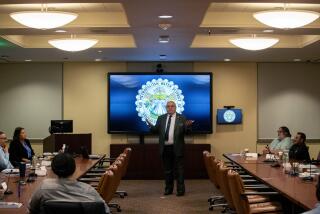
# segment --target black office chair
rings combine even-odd
[[[105,208],[105,204],[102,202],[70,202],[53,200],[49,200],[44,203],[43,212],[43,214],[60,214],[64,213],[73,214],[106,214]]]

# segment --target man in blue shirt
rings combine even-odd
[[[12,169],[13,167],[10,162],[9,159],[8,147],[6,146],[7,138],[4,132],[0,131],[0,171],[4,170],[5,169]]]
[[[278,153],[278,151],[283,151],[288,150],[291,148],[292,144],[291,136],[290,132],[288,128],[284,126],[281,126],[277,132],[278,133],[278,137],[272,141],[272,143],[264,149],[263,153],[265,154],[268,153]]]

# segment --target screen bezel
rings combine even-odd
[[[55,124],[60,124],[63,129],[63,132],[56,132],[59,133],[73,133],[73,120],[52,120],[51,119],[50,124],[52,128]],[[65,128],[69,128],[69,130],[65,131]]]
[[[217,110],[216,117],[216,121],[217,125],[241,125],[243,122],[243,113],[241,108],[237,108],[231,109],[229,110],[239,110],[241,115],[241,118],[240,122],[234,122],[230,123],[226,122],[220,122],[218,119],[219,115],[218,114],[220,110],[225,110],[225,111],[229,109],[224,108],[220,108],[218,109]]]
[[[107,114],[107,130],[108,134],[129,134],[148,135],[152,135],[152,133],[148,132],[125,131],[114,131],[110,130],[110,122],[111,122],[109,118],[110,112],[110,76],[115,75],[209,75],[210,77],[210,120],[211,126],[210,130],[202,131],[190,131],[189,134],[212,134],[213,132],[213,110],[212,112],[213,105],[212,100],[213,102],[213,93],[212,88],[213,74],[210,72],[172,72],[168,73],[164,72],[160,73],[152,72],[111,72],[107,74],[108,93],[107,91],[107,105],[108,109]]]

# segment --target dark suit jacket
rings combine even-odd
[[[289,157],[291,160],[300,161],[310,161],[310,157],[309,153],[308,148],[305,143],[301,144],[295,144],[290,148],[289,153]]]
[[[14,167],[17,167],[19,162],[23,161],[22,160],[22,158],[24,158],[28,159],[27,151],[26,150],[23,146],[20,141],[15,140],[10,142],[9,151],[9,159],[11,163]],[[31,146],[30,141],[26,139],[25,141],[28,146],[31,150],[32,156],[34,155],[34,152]],[[30,161],[32,158],[31,156],[31,158]]]
[[[185,125],[186,119],[183,115],[176,113],[175,127],[174,130],[174,151],[176,156],[183,156],[184,154],[184,147],[185,143],[184,138],[185,133],[189,130]],[[159,135],[160,155],[162,156],[164,148],[165,142],[165,134],[167,115],[169,114],[165,114],[158,117],[157,121],[155,126],[151,126],[150,128],[151,132],[156,133]]]

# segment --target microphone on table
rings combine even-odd
[[[8,176],[7,183],[7,188],[5,192],[4,193],[4,194],[9,195],[9,194],[13,194],[13,193],[10,189],[9,191],[9,186],[10,176],[13,171],[13,169],[11,169]]]
[[[305,177],[303,177],[303,180],[306,181],[313,181],[313,178],[311,174],[311,167],[312,161],[309,161],[309,176]]]

